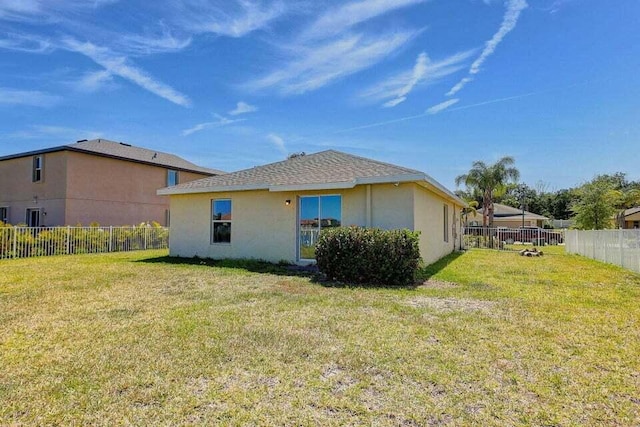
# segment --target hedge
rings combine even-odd
[[[383,230],[376,228],[350,227],[340,227],[323,230],[319,238],[315,251],[317,264],[320,272],[326,275],[328,279],[354,284],[400,286],[413,284],[420,263],[419,242],[419,232],[407,230]]]

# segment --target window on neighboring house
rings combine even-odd
[[[231,243],[232,212],[232,203],[230,199],[214,199],[212,202],[212,243]]]
[[[443,207],[444,227],[443,232],[444,242],[449,242],[449,224],[448,209],[448,205],[445,204]]]
[[[40,225],[40,209],[27,209],[26,212],[26,222],[28,227],[39,227]]]
[[[168,170],[167,173],[167,186],[173,186],[178,184],[179,183],[178,176],[178,171],[172,170]]]
[[[42,181],[43,175],[43,155],[33,156],[32,180],[34,182],[38,182]]]
[[[0,222],[2,222],[6,224],[8,223],[9,215],[9,208],[7,207],[0,207]]]

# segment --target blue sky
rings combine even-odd
[[[551,190],[577,185],[599,173],[626,172],[630,179],[640,179],[640,1],[564,0],[364,0],[346,1],[154,0],[0,0],[0,156],[98,137],[174,153],[204,166],[231,171],[277,161],[294,152],[314,152],[331,148],[422,170],[453,190],[455,176],[466,172],[474,160],[494,161],[505,155],[514,156],[524,182],[533,185],[541,181]]]

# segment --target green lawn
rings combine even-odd
[[[640,275],[563,253],[557,248],[540,258],[523,258],[516,253],[474,250],[442,261],[423,272],[426,283],[414,289],[330,287],[273,267],[252,263],[173,262],[161,251],[0,261],[0,425],[216,425],[374,425],[383,426],[444,425],[576,425],[640,425]]]

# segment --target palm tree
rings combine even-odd
[[[517,181],[519,178],[519,171],[512,165],[516,162],[511,156],[502,157],[496,164],[488,165],[481,161],[474,161],[471,168],[468,173],[456,177],[455,182],[458,187],[462,182],[468,187],[478,191],[482,196],[483,220],[483,226],[486,227],[488,218],[488,225],[493,226],[494,205],[493,207],[495,194],[504,191],[506,185],[510,180]]]

